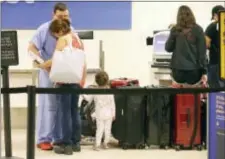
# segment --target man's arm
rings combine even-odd
[[[34,43],[30,42],[28,48],[28,52],[34,53],[35,54],[39,56],[40,56],[40,54],[39,50],[35,45]]]
[[[205,38],[206,43],[206,47],[209,49],[211,45],[211,38],[206,35]]]
[[[28,51],[29,53],[31,52],[39,56],[40,56],[40,52],[38,51],[42,50],[44,41],[45,34],[44,36],[45,33],[43,32],[45,32],[43,27],[42,26],[38,28],[35,34],[32,39],[31,39],[28,47]]]
[[[214,35],[215,34],[216,34],[215,30],[216,32],[216,26],[213,22],[212,24],[210,24],[207,28],[205,32],[205,37],[206,45],[208,49],[211,47],[211,41]]]
[[[43,47],[46,34],[46,25],[44,24],[38,28],[35,34],[30,41],[28,47],[28,53],[32,58],[33,56],[33,66],[38,67],[37,65],[38,63],[42,63],[44,61],[41,57],[40,51],[41,51]]]

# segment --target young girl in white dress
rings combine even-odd
[[[111,135],[111,131],[112,123],[115,119],[115,107],[114,96],[112,95],[83,95],[83,98],[89,102],[92,102],[94,99],[95,105],[95,112],[93,116],[93,120],[96,120],[97,127],[96,134],[96,139],[94,147],[94,150],[98,151],[99,149],[100,151],[101,143],[104,134],[104,138],[103,147],[104,149],[108,149],[108,144],[110,140]],[[95,81],[97,84],[99,89],[100,88],[109,88],[108,84],[109,82],[109,78],[107,73],[102,71],[102,72],[97,73],[95,77]]]

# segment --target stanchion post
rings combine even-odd
[[[27,89],[28,98],[28,102],[27,117],[28,115],[27,122],[27,151],[26,158],[29,159],[34,159],[35,157],[35,118],[36,100],[36,87],[34,86],[28,86]]]
[[[3,94],[3,108],[4,124],[4,129],[5,145],[5,156],[8,157],[12,157],[12,147],[11,130],[11,123],[10,106],[10,98],[9,94]],[[9,88],[9,79],[8,66],[4,66],[3,68],[2,66],[2,76],[3,88]]]

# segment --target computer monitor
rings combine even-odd
[[[156,55],[167,55],[171,56],[170,53],[168,53],[165,49],[165,45],[170,33],[170,30],[160,30],[158,31],[154,31],[153,34],[154,32],[153,39],[153,54]]]

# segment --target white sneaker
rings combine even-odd
[[[100,151],[100,147],[98,146],[93,146],[93,150],[98,151]]]
[[[103,144],[103,148],[105,149],[109,149],[108,144]]]

